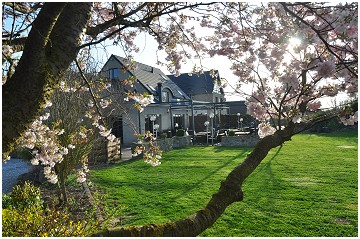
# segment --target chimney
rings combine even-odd
[[[158,88],[159,102],[160,103],[162,103],[162,84],[160,81],[158,84],[157,82]]]

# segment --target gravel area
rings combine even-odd
[[[7,163],[2,162],[2,193],[8,193],[11,191],[12,187],[16,185],[17,179],[20,175],[30,172],[32,168],[32,165],[28,162],[25,161],[21,159],[11,158],[10,160],[6,162]]]

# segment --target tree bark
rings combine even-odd
[[[184,236],[189,237],[198,235],[215,223],[228,206],[235,202],[242,201],[243,197],[243,193],[241,189],[242,184],[247,177],[251,174],[266,156],[271,149],[281,145],[286,141],[290,140],[295,131],[295,124],[290,124],[285,130],[276,132],[274,135],[268,136],[260,140],[251,154],[227,176],[226,180],[222,182],[217,193],[214,194],[208,203],[203,209],[188,217],[177,221],[157,225],[152,224],[141,226],[135,226],[124,228],[114,228],[104,230],[93,235],[94,236],[106,236],[110,237],[115,236],[164,236],[168,237],[179,236]]]
[[[50,99],[53,89],[58,83],[58,78],[64,70],[66,70],[77,54],[79,45],[90,15],[92,7],[92,3],[51,3],[49,2],[44,4],[38,16],[34,22],[32,28],[26,41],[24,50],[15,72],[12,76],[3,86],[3,123],[2,128],[3,158],[7,157],[26,130],[37,117],[42,113],[46,101]]]

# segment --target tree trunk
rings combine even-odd
[[[77,54],[79,45],[92,9],[92,3],[53,3],[49,2],[45,3],[34,23],[27,39],[23,53],[15,72],[12,76],[3,86],[3,123],[2,128],[3,158],[7,157],[15,145],[26,130],[37,117],[42,113],[46,101],[50,99],[53,89],[58,83],[58,78],[64,70],[66,70]]]
[[[60,193],[59,198],[59,203],[60,201],[62,205],[67,205],[68,201],[67,193],[66,189],[66,185],[65,183],[66,177],[64,172],[61,172],[58,174],[60,179],[59,182],[60,182],[59,187],[60,187],[59,189]]]
[[[188,237],[192,236],[196,236],[211,226],[221,215],[228,206],[237,201],[242,201],[243,195],[241,188],[243,182],[255,169],[267,155],[272,148],[282,145],[285,141],[290,140],[294,130],[294,125],[292,124],[283,131],[277,131],[274,135],[268,136],[259,141],[252,153],[248,155],[246,159],[231,172],[226,179],[221,184],[218,192],[214,194],[208,203],[205,208],[186,218],[176,221],[157,225],[152,224],[141,226],[133,226],[125,228],[118,228],[108,229],[95,234],[94,236],[165,236],[169,237],[178,236],[184,236]]]

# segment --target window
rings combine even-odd
[[[111,81],[111,86],[112,84],[113,89],[118,90],[119,90],[120,86],[119,88],[118,75],[118,69],[116,68],[111,68],[109,71],[109,77]]]
[[[184,124],[184,115],[178,114],[174,114],[173,117],[174,128],[177,129],[183,129],[184,126],[183,122]]]
[[[220,83],[218,80],[215,80],[214,83],[213,93],[220,93],[218,94],[222,93],[220,91],[221,88]]]
[[[162,91],[162,102],[169,102],[170,98],[169,100],[169,92],[167,91]]]
[[[147,131],[154,132],[154,128],[153,126],[157,124],[160,126],[161,125],[160,118],[161,120],[161,115],[146,115],[145,118],[145,131]],[[158,131],[159,131],[161,127],[159,127]],[[156,119],[152,121],[151,119]]]
[[[116,68],[111,68],[109,71],[109,77],[111,80],[116,79],[118,79],[118,69]]]

